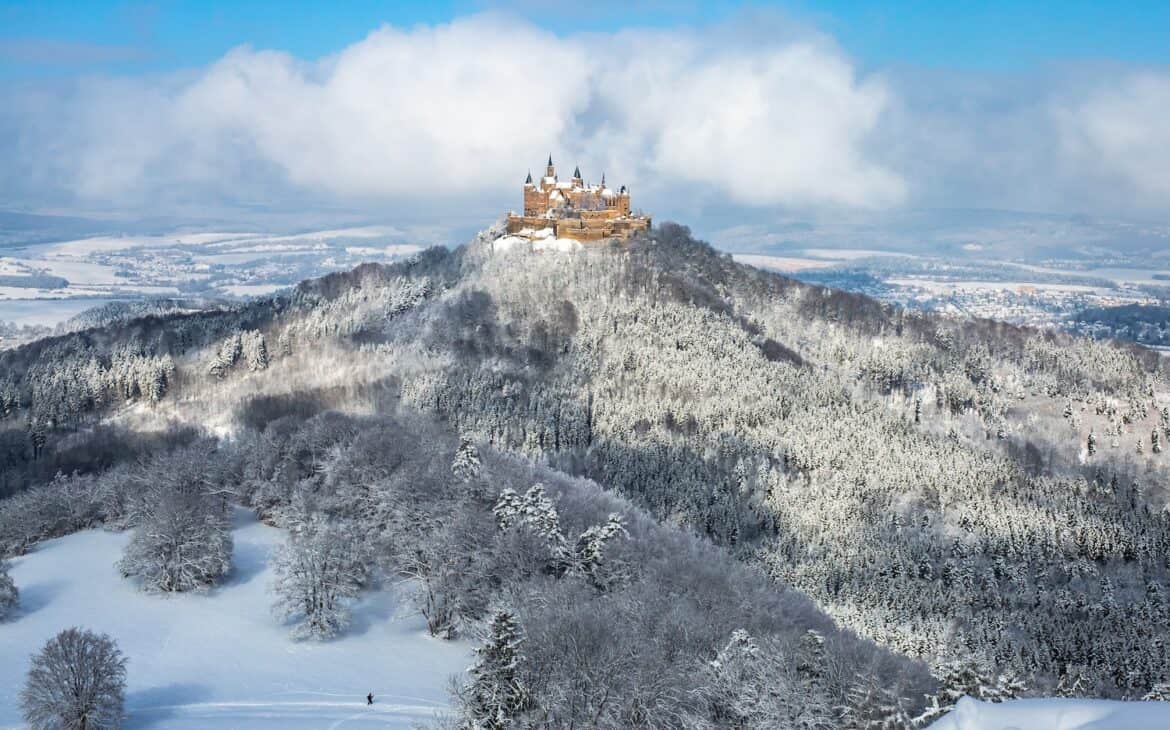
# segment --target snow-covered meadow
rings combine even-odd
[[[1170,727],[1170,702],[1130,702],[1071,699],[1024,699],[995,704],[963,698],[951,712],[930,726],[927,730],[1164,730]]]
[[[114,567],[130,534],[89,530],[45,543],[29,554],[14,560],[11,574],[22,594],[18,614],[0,627],[0,727],[19,727],[18,697],[30,655],[61,629],[76,625],[111,635],[128,658],[127,728],[198,728],[214,724],[225,727],[270,728],[338,728],[359,725],[402,728],[432,718],[448,705],[447,688],[450,676],[462,673],[471,661],[470,644],[429,638],[422,618],[407,604],[404,585],[366,593],[353,610],[353,624],[342,637],[326,643],[296,642],[288,638],[288,630],[272,613],[270,554],[283,538],[280,530],[260,524],[245,510],[235,512],[233,572],[224,585],[202,595],[162,596],[143,594]],[[364,705],[367,691],[375,694],[374,707]]]
[[[0,321],[53,326],[84,309],[111,301],[135,301],[158,297],[183,297],[188,299],[243,298],[261,296],[293,285],[303,279],[350,268],[367,261],[388,262],[416,253],[437,234],[423,230],[375,225],[287,234],[225,232],[173,233],[149,235],[104,235],[53,242],[39,242],[0,249]],[[26,310],[30,305],[42,308],[32,320]],[[81,304],[69,311],[60,304],[75,301]]]

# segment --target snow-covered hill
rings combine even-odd
[[[928,730],[1163,730],[1170,727],[1170,702],[1126,702],[1099,700],[1061,699],[1034,699],[1010,701],[998,704],[986,703],[964,697],[953,711],[932,725]]]
[[[388,589],[366,593],[354,612],[354,626],[339,640],[321,644],[293,642],[271,612],[269,553],[282,540],[282,531],[260,524],[245,510],[235,515],[234,572],[225,585],[206,594],[165,597],[144,595],[120,577],[114,565],[130,535],[89,530],[43,544],[30,554],[15,560],[12,575],[21,591],[21,610],[13,620],[0,624],[0,727],[20,724],[17,698],[31,654],[60,629],[76,625],[112,635],[128,658],[127,728],[181,729],[209,726],[260,728],[335,728],[374,723],[381,727],[405,728],[447,706],[448,678],[470,664],[470,645],[428,638],[423,620],[403,601],[402,590]],[[365,706],[365,693],[374,692],[377,702],[371,709]]]

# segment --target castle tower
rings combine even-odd
[[[575,187],[584,187],[584,182],[578,165],[577,167],[576,165],[573,176],[572,181]]]
[[[550,153],[548,159],[546,173],[546,178],[555,178],[555,170],[552,158]]]
[[[620,215],[625,216],[629,216],[631,211],[630,198],[630,194],[626,186],[622,185],[619,191],[617,201],[617,207]]]
[[[537,188],[529,171],[523,186],[523,194],[524,216],[533,216],[542,215],[547,208],[547,195]]]

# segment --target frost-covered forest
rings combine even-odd
[[[497,228],[454,252],[434,248],[398,265],[369,265],[302,284],[293,292],[215,312],[164,314],[59,336],[0,354],[0,556],[20,554],[41,540],[93,525],[136,531],[118,568],[150,591],[202,590],[230,571],[229,505],[242,504],[289,532],[272,601],[299,639],[324,640],[346,630],[346,604],[373,582],[397,575],[417,582],[417,606],[436,637],[474,636],[482,649],[456,697],[465,722],[505,717],[558,726],[900,727],[941,714],[964,693],[991,700],[1031,694],[1141,699],[1170,681],[1170,652],[1162,641],[1170,625],[1170,519],[1166,510],[1170,401],[1166,361],[1147,350],[980,321],[959,321],[906,311],[742,266],[667,223],[643,241],[567,254],[496,247]]]

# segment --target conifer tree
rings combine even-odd
[[[278,337],[277,344],[278,353],[279,353],[281,357],[289,357],[293,352],[293,345],[291,333],[288,328],[283,329]]]
[[[482,470],[481,460],[477,447],[470,439],[462,439],[451,465],[451,470],[454,477],[459,483],[466,483],[478,478]]]
[[[628,536],[623,520],[618,514],[610,514],[604,525],[595,525],[585,530],[578,539],[576,549],[576,564],[591,584],[600,591],[605,591],[620,579],[620,571],[613,561],[606,559],[605,550],[606,545],[618,536]]]
[[[269,358],[265,340],[261,332],[252,329],[242,336],[242,344],[243,356],[250,371],[255,372],[265,370],[269,363]]]
[[[940,685],[937,694],[928,698],[928,708],[917,718],[917,722],[926,722],[941,716],[953,708],[961,697],[968,696],[983,701],[996,703],[1017,697],[1024,689],[1024,685],[1009,673],[995,673],[978,659],[968,657],[939,663],[933,673]]]
[[[1154,685],[1146,694],[1142,696],[1142,701],[1149,701],[1170,702],[1170,683],[1161,682]]]
[[[502,609],[493,615],[488,626],[488,633],[482,645],[475,650],[476,662],[468,671],[472,682],[462,691],[464,727],[476,730],[503,730],[514,726],[516,720],[529,706],[529,696],[520,676],[520,666],[524,658],[519,649],[524,640],[521,627],[512,613]]]
[[[1089,681],[1082,666],[1067,666],[1061,674],[1058,681],[1055,694],[1060,697],[1084,697],[1090,692]]]

